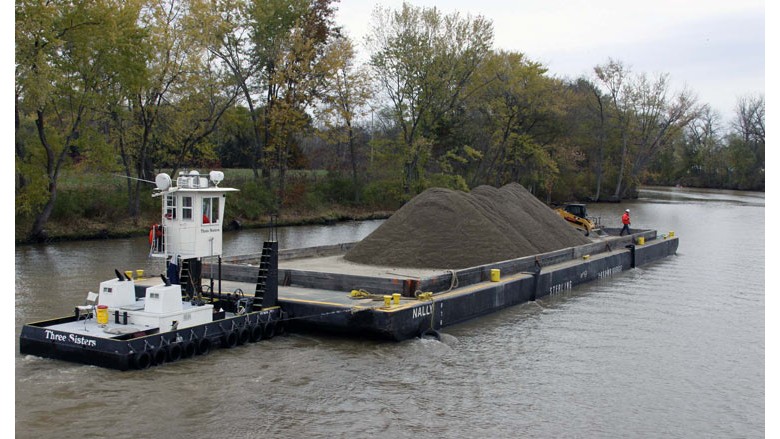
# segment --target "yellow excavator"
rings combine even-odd
[[[585,236],[589,236],[591,232],[598,228],[598,219],[588,217],[586,205],[582,204],[569,203],[555,210],[561,217],[575,227],[585,232]]]

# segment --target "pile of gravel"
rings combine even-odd
[[[412,199],[372,233],[354,246],[345,256],[346,260],[361,264],[417,268],[460,269],[528,256],[589,243],[587,238],[519,184],[513,183],[499,189],[489,186],[479,186],[469,193],[439,188],[429,189]]]

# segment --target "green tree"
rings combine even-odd
[[[196,38],[199,32],[189,13],[188,5],[171,0],[149,0],[145,2],[138,21],[149,36],[137,48],[147,52],[149,59],[145,66],[144,80],[132,83],[116,91],[115,98],[111,100],[106,110],[110,117],[113,130],[110,137],[115,143],[127,181],[128,201],[128,214],[136,219],[140,213],[141,198],[148,187],[148,181],[154,180],[154,162],[167,159],[159,148],[160,124],[161,114],[168,103],[177,101],[176,90],[191,72],[197,69],[198,44]]]
[[[597,78],[606,89],[606,95],[609,96],[610,110],[614,120],[613,127],[619,134],[619,156],[612,157],[612,162],[618,162],[615,189],[613,200],[628,197],[642,179],[642,175],[657,154],[670,146],[673,142],[681,137],[684,129],[698,114],[700,109],[691,93],[687,90],[671,93],[668,74],[661,74],[651,77],[643,73],[634,76],[621,62],[610,59],[606,64],[594,68]]]
[[[521,182],[533,190],[535,186],[548,189],[558,174],[558,166],[552,155],[561,134],[563,91],[562,84],[545,76],[546,70],[541,64],[528,60],[522,53],[499,51],[489,55],[476,74],[471,84],[472,104],[484,115],[485,125],[490,140],[482,153],[483,157],[473,183],[485,182],[498,186],[511,182]]]
[[[568,128],[570,133],[569,141],[577,145],[588,165],[588,169],[573,169],[569,171],[569,186],[574,189],[572,195],[599,200],[601,197],[604,178],[609,165],[606,160],[609,132],[608,118],[609,116],[608,99],[591,80],[583,77],[576,80],[569,86],[571,93]]]
[[[183,81],[177,84],[173,90],[176,101],[163,106],[160,119],[160,125],[156,135],[159,152],[165,154],[168,164],[174,174],[180,168],[189,164],[207,166],[219,162],[213,143],[209,141],[209,136],[217,129],[218,123],[226,111],[232,107],[239,92],[239,87],[218,68],[206,51],[202,62],[192,67],[191,73],[183,77]]]
[[[128,82],[143,72],[144,52],[136,49],[146,34],[137,26],[140,8],[139,2],[110,0],[90,1],[23,1],[16,2],[16,112],[19,120],[34,120],[37,139],[17,145],[17,161],[23,162],[16,168],[21,171],[46,174],[44,179],[22,179],[28,183],[21,190],[36,196],[25,197],[25,193],[17,194],[17,204],[21,198],[22,210],[34,214],[34,219],[30,232],[31,238],[42,238],[45,234],[44,228],[54,208],[58,193],[58,178],[69,157],[77,157],[92,148],[100,148],[103,143],[98,136],[92,134],[98,129],[92,122],[95,111],[105,105],[105,95],[119,83]]]
[[[370,64],[381,89],[389,100],[393,109],[394,121],[400,128],[404,149],[403,189],[406,194],[411,193],[412,187],[420,178],[420,169],[424,166],[423,158],[431,154],[426,148],[432,143],[424,138],[430,137],[445,115],[462,102],[468,81],[490,50],[493,39],[492,23],[483,17],[462,17],[457,13],[444,15],[436,8],[414,7],[405,2],[398,11],[377,7],[373,13],[370,33],[366,41],[371,54]]]
[[[280,41],[279,52],[273,62],[274,68],[268,82],[269,92],[266,110],[269,138],[266,145],[275,155],[279,178],[278,183],[279,207],[283,206],[285,195],[286,172],[300,141],[305,128],[310,127],[310,116],[308,111],[322,93],[327,79],[333,77],[333,70],[335,63],[331,61],[330,40],[339,35],[339,29],[333,23],[334,10],[330,0],[316,0],[307,3],[305,10],[286,36]]]
[[[269,82],[263,71],[275,68],[273,61],[280,37],[288,32],[301,7],[289,7],[289,2],[285,0],[280,1],[262,2],[235,0],[226,0],[212,3],[210,7],[199,12],[205,22],[214,23],[214,32],[209,43],[209,50],[216,55],[231,73],[235,83],[241,90],[242,102],[248,106],[252,129],[250,138],[251,158],[248,162],[256,179],[267,173],[265,165],[263,144],[267,144],[267,118],[261,122],[259,113],[263,95],[268,96],[263,91]],[[266,138],[261,127],[261,123],[265,128]],[[303,6],[303,1],[295,3]]]
[[[358,178],[358,163],[355,124],[357,120],[365,116],[369,110],[367,104],[373,95],[370,78],[367,70],[354,66],[355,52],[353,43],[344,36],[333,40],[330,49],[330,59],[334,64],[331,68],[335,75],[327,82],[323,91],[321,100],[323,105],[319,107],[318,116],[325,126],[326,132],[331,134],[330,140],[339,143],[346,143],[349,151],[354,191],[354,200],[358,203],[360,196],[360,190]]]
[[[634,105],[634,95],[629,82],[630,71],[623,63],[610,58],[606,64],[594,67],[595,76],[606,89],[605,93],[608,97],[611,113],[616,120],[614,124],[615,128],[620,134],[620,156],[618,160],[618,170],[616,176],[615,190],[612,199],[619,199],[623,189],[623,182],[628,154],[631,120],[632,114],[631,109]]]
[[[641,174],[659,152],[670,147],[674,141],[678,139],[687,125],[696,118],[701,110],[693,96],[686,90],[676,93],[669,99],[669,85],[668,74],[661,74],[652,79],[642,73],[634,80],[635,105],[634,110],[636,125],[632,135],[633,153],[630,159],[632,165],[628,176],[630,184],[625,187],[622,194],[622,199],[627,196],[629,190],[635,188],[641,181]]]
[[[728,144],[731,160],[734,169],[737,188],[741,189],[764,190],[765,182],[765,103],[763,95],[740,97],[735,111],[736,117],[732,125],[733,132],[729,138]]]

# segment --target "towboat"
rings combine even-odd
[[[142,272],[115,272],[113,277],[100,283],[96,292],[88,291],[84,303],[75,305],[73,315],[25,324],[20,333],[20,353],[122,370],[141,369],[208,353],[215,347],[228,348],[269,338],[284,331],[284,314],[277,302],[277,281],[278,245],[273,231],[263,246],[254,294],[246,295],[242,291],[222,292],[222,278],[212,279],[204,288],[200,269],[205,260],[220,267],[222,256],[222,230],[226,195],[238,189],[219,187],[225,175],[217,170],[206,174],[193,171],[180,173],[175,182],[166,173],[159,174],[155,180],[156,188],[152,196],[161,199],[161,222],[152,226],[149,236],[150,257],[165,259],[166,273],[145,278]]]

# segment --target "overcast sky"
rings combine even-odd
[[[607,62],[609,57],[621,61],[635,72],[669,73],[675,91],[686,86],[697,95],[700,103],[707,103],[720,112],[724,121],[730,120],[738,97],[765,92],[765,26],[764,2],[755,0],[655,0],[651,1],[581,0],[452,0],[408,0],[411,5],[439,8],[443,13],[459,12],[463,14],[482,15],[494,23],[494,48],[522,52],[531,59],[547,66],[551,75],[563,78],[592,76],[593,66]],[[362,0],[340,0],[338,4],[337,22],[355,42],[362,43],[368,31],[372,9],[378,5],[395,9],[401,6],[403,0],[370,1]]]

